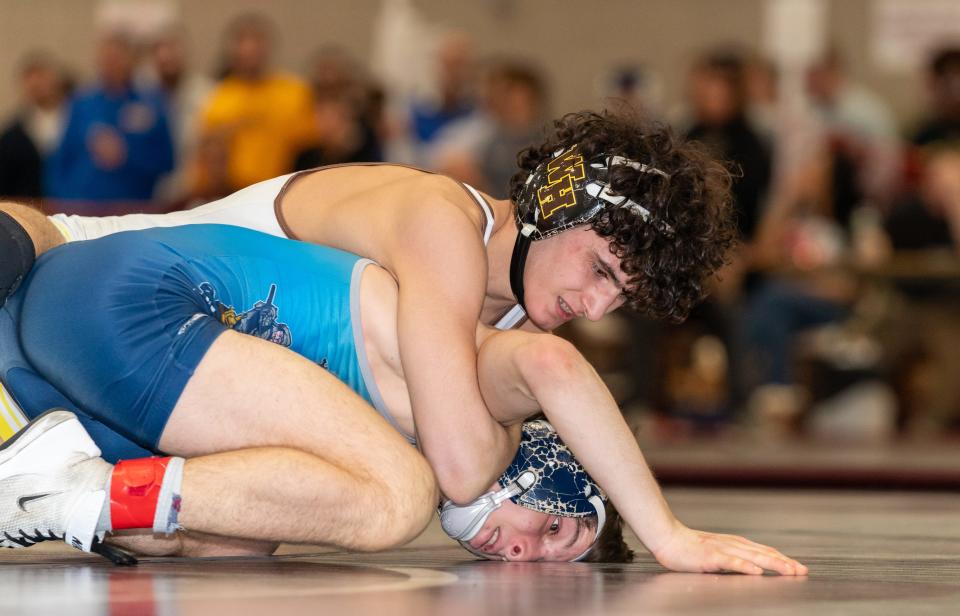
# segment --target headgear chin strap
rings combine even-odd
[[[510,279],[511,289],[520,307],[526,311],[524,292],[523,274],[527,257],[532,240],[530,236],[536,227],[528,223],[524,223],[520,229],[513,250],[510,267]]]
[[[484,495],[468,505],[460,506],[448,500],[441,506],[440,514],[442,527],[449,536],[459,541],[464,548],[483,559],[491,557],[469,546],[469,541],[476,537],[491,514],[508,499],[520,506],[546,514],[567,517],[580,517],[597,516],[596,543],[605,525],[605,496],[599,487],[575,459],[547,421],[532,421],[523,424],[520,448],[514,460],[498,481],[501,489]],[[572,560],[581,560],[591,551],[591,547]]]
[[[613,195],[608,177],[611,167],[621,164],[641,172],[669,178],[668,174],[659,169],[619,156],[599,155],[586,164],[576,144],[565,150],[557,150],[552,159],[541,164],[529,175],[517,200],[516,219],[519,230],[511,259],[510,272],[511,289],[521,307],[525,309],[523,275],[527,256],[531,243],[562,232],[572,227],[588,223],[596,218],[610,207],[627,208],[637,213],[643,220],[655,222],[662,231],[673,234],[673,228],[661,221],[656,221],[647,208],[624,196]]]
[[[537,475],[532,471],[527,471],[506,487],[496,492],[489,492],[468,505],[460,506],[448,500],[443,505],[440,512],[441,525],[446,534],[452,538],[465,543],[473,539],[479,532],[491,513],[501,507],[504,501],[520,495],[534,485]]]

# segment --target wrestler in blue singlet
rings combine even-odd
[[[370,261],[335,249],[270,236],[242,228],[222,225],[198,225],[119,233],[93,241],[70,243],[41,256],[23,288],[20,334],[25,356],[45,380],[97,420],[146,449],[153,450],[187,381],[216,337],[229,328],[288,347],[322,366],[371,403],[389,418],[365,364],[359,320],[359,275]],[[66,318],[71,327],[61,327]]]

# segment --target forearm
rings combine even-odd
[[[460,503],[470,502],[487,491],[515,454],[518,442],[489,413],[475,383],[462,382],[462,372],[476,374],[474,366],[465,367],[463,362],[450,361],[447,365],[435,370],[429,382],[418,388],[415,382],[420,375],[406,371],[418,441],[422,451],[435,472],[441,491],[454,501]],[[427,395],[417,395],[414,391],[421,391]],[[449,371],[455,364],[458,369]],[[406,355],[402,361],[408,364]]]
[[[411,403],[419,441],[443,492],[456,503],[470,502],[487,490],[515,456],[517,443],[490,414],[481,395],[477,370],[476,332],[486,279],[484,248],[473,221],[462,211],[441,200],[429,211],[430,201],[411,205],[403,218],[396,221],[394,236],[403,240],[391,249],[387,267],[395,273],[398,283],[397,329],[401,361]],[[438,228],[445,230],[441,234],[430,230]]]
[[[668,505],[615,401],[597,374],[585,359],[566,342],[558,348],[534,351],[522,367],[523,379],[545,414],[576,457],[607,493],[632,529],[651,552],[657,552],[661,544],[669,539],[677,522]]]
[[[455,323],[448,327],[434,319],[409,319],[401,304],[398,326],[401,354],[419,443],[423,453],[434,470],[441,490],[452,500],[459,503],[469,502],[487,491],[515,454],[518,444],[518,435],[513,435],[492,417],[480,393],[477,374],[477,357],[473,336],[459,336],[461,328]],[[433,323],[425,332],[417,324]],[[442,349],[443,356],[439,361],[435,356],[438,349]]]

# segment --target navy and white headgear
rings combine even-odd
[[[605,509],[606,495],[575,458],[548,422],[539,420],[525,423],[522,428],[520,448],[512,463],[499,479],[500,490],[483,495],[472,503],[461,506],[448,501],[442,505],[440,513],[442,527],[450,537],[457,540],[469,551],[476,553],[467,543],[477,535],[490,515],[508,499],[520,506],[542,513],[565,517],[597,517],[596,541],[606,522]],[[573,560],[580,560],[589,553],[589,549]]]
[[[652,222],[666,233],[673,233],[673,228],[664,222],[654,219],[649,209],[627,197],[613,194],[609,178],[611,167],[624,165],[641,172],[669,178],[668,174],[661,170],[621,156],[600,155],[586,162],[576,143],[569,148],[555,151],[553,158],[538,165],[528,177],[517,199],[516,220],[519,230],[512,257],[510,275],[511,288],[520,306],[524,308],[523,271],[531,242],[556,235],[573,227],[589,223],[610,208],[627,208],[637,213],[643,220]]]

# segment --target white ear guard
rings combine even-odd
[[[462,542],[468,542],[476,536],[491,513],[501,507],[504,502],[529,490],[536,483],[537,475],[532,471],[526,471],[507,487],[495,492],[490,492],[480,497],[468,505],[460,506],[447,499],[440,509],[441,526],[448,536]]]
[[[570,562],[575,562],[583,560],[592,551],[604,528],[606,520],[605,505],[604,501],[596,494],[589,496],[588,500],[595,507],[598,516],[597,525],[594,541],[586,550]]]

